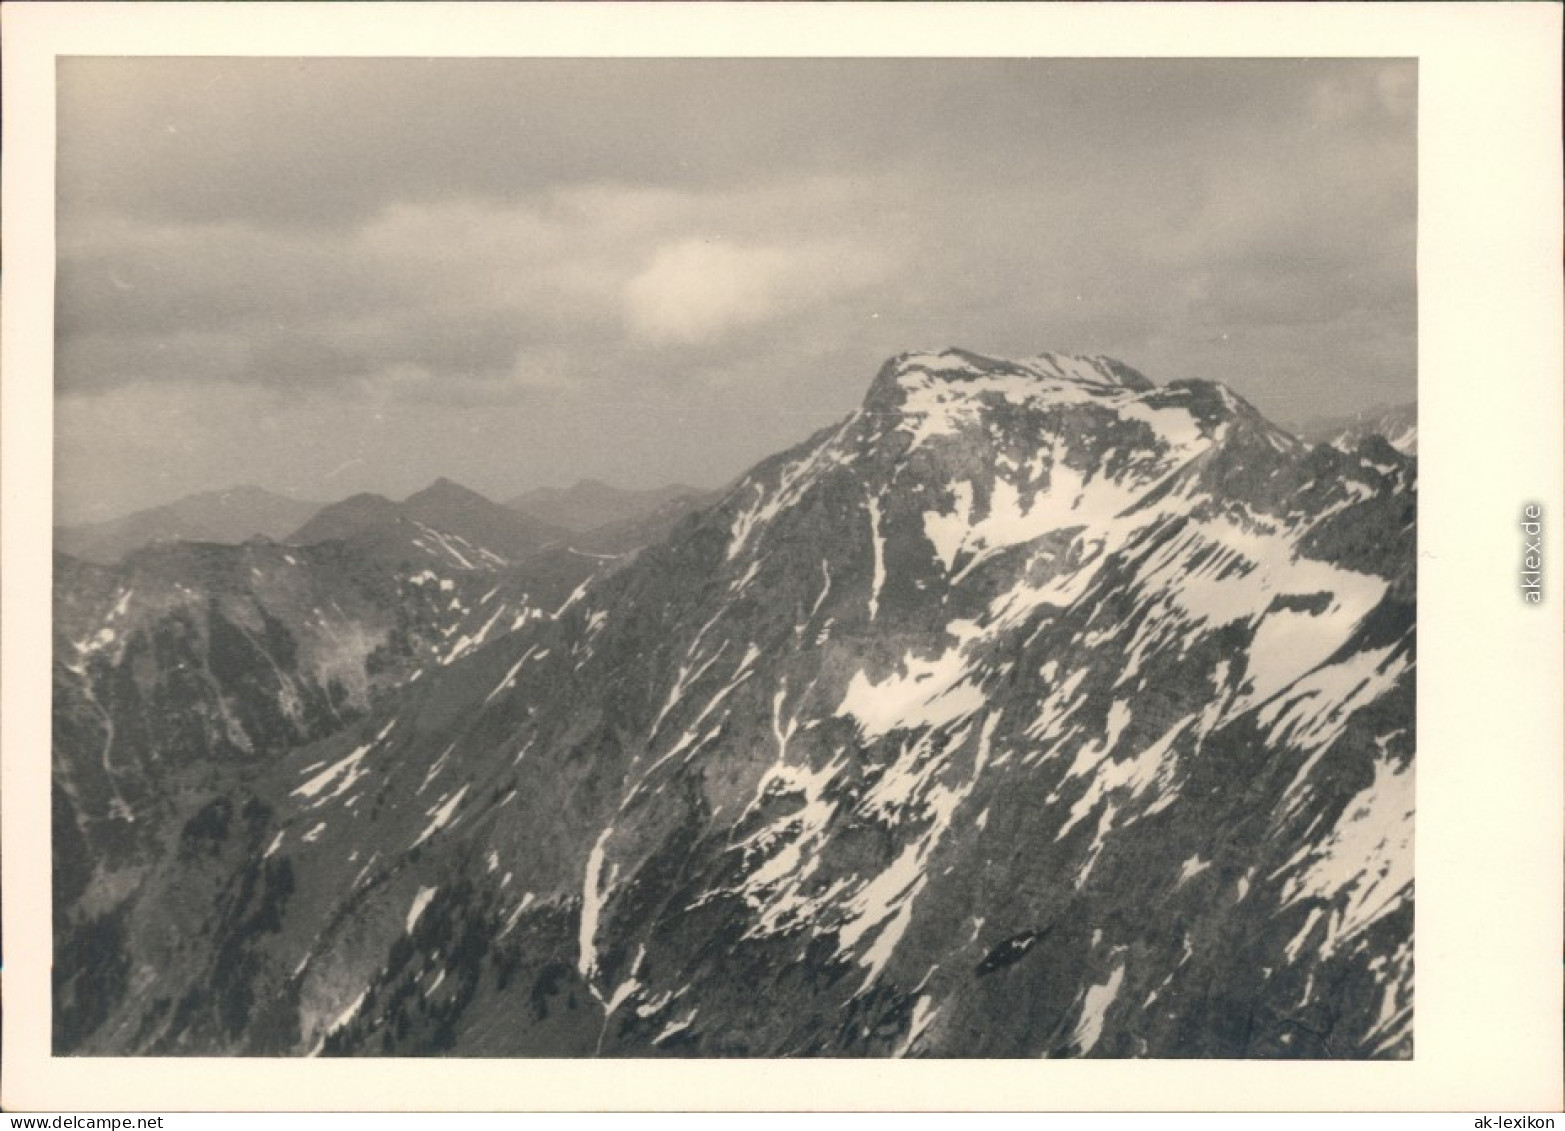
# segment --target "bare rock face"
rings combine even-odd
[[[56,865],[73,876],[57,909],[57,1047],[63,1052],[537,1056],[1380,1057],[1411,1055],[1416,460],[1374,437],[1350,449],[1305,445],[1221,386],[1195,381],[1159,387],[1118,361],[1049,355],[1009,362],[950,350],[888,361],[856,414],[768,461],[640,551],[415,576],[341,546],[302,559],[305,599],[238,576],[286,547],[244,547],[224,570],[168,569],[157,601],[128,574],[69,564],[58,573],[74,666],[58,663]],[[351,632],[368,641],[351,698],[335,691],[320,656]],[[166,721],[123,747],[129,716]],[[186,800],[170,802],[161,772],[178,764]],[[336,612],[313,622],[318,592]]]

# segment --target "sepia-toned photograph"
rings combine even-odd
[[[62,1057],[1407,1059],[1413,1057],[1418,506],[1418,60],[1410,58],[414,58],[75,56],[58,60],[51,723],[52,1051]]]

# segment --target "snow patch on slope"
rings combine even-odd
[[[1398,906],[1412,894],[1414,779],[1411,764],[1395,765],[1389,757],[1375,760],[1373,782],[1351,800],[1324,844],[1304,847],[1289,865],[1301,867],[1286,882],[1281,903],[1283,907],[1310,897],[1335,903],[1324,948],[1328,954]]]
[[[929,660],[910,653],[903,658],[901,674],[894,672],[878,683],[861,671],[854,673],[836,715],[854,717],[865,741],[874,741],[895,730],[943,726],[970,715],[984,707],[985,697],[980,688],[964,678],[969,674],[964,661],[964,644],[958,644]]]
[[[436,887],[425,887],[421,886],[410,906],[405,923],[405,932],[411,933],[418,921],[438,890]]]

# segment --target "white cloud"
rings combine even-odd
[[[689,239],[661,246],[625,289],[625,310],[628,327],[635,337],[653,344],[700,344],[716,341],[737,328],[770,321],[867,282],[877,274],[876,256],[842,245],[807,245],[791,249],[772,245],[737,245],[714,240]]]

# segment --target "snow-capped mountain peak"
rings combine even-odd
[[[932,439],[958,437],[978,426],[991,430],[1013,420],[1075,438],[1094,437],[1115,423],[1129,428],[1117,438],[1134,447],[1153,442],[1166,449],[1189,455],[1217,440],[1235,423],[1265,435],[1267,444],[1279,450],[1295,444],[1291,436],[1269,424],[1253,407],[1221,384],[1190,379],[1159,387],[1130,366],[1111,358],[1048,353],[1021,360],[1002,360],[951,348],[939,354],[904,353],[886,363],[868,393],[860,414],[873,419],[895,419],[915,449]]]
[[[908,352],[892,358],[882,367],[865,401],[867,411],[885,411],[932,394],[941,397],[996,395],[1017,403],[1059,399],[1068,401],[1129,391],[1140,392],[1154,388],[1151,382],[1138,372],[1110,358],[1046,353],[1023,359],[1012,360],[989,357],[956,347],[937,352]]]

